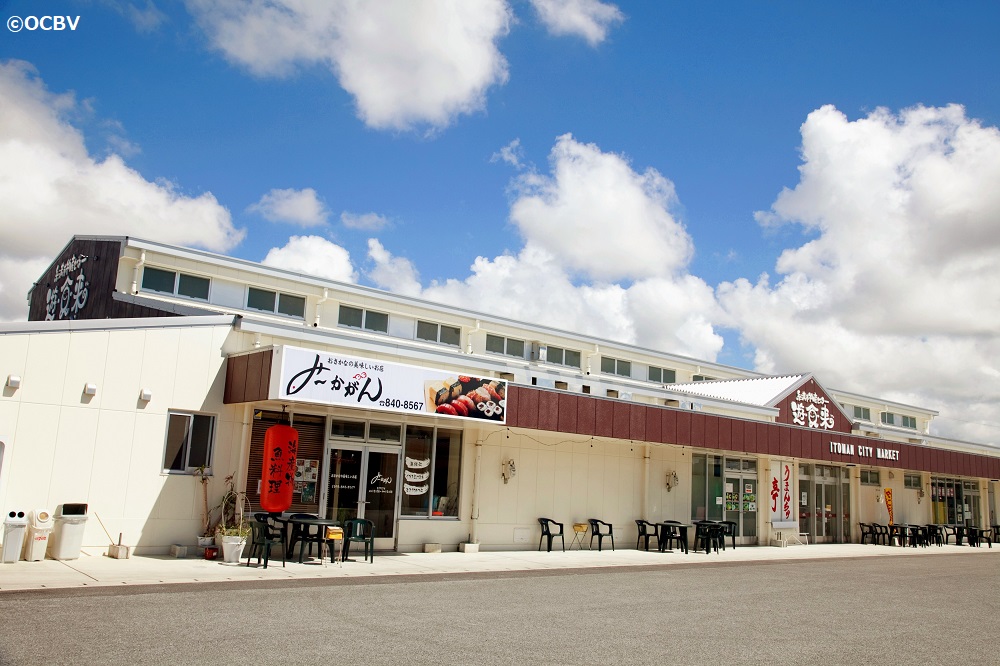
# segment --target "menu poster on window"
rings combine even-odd
[[[770,518],[771,522],[786,522],[794,520],[792,513],[792,483],[791,479],[792,469],[791,463],[786,462],[772,461],[769,480],[769,490],[768,494]],[[753,486],[748,484],[745,489],[752,494]],[[754,496],[753,500],[756,511],[756,500]],[[804,497],[801,504],[805,504]]]
[[[326,405],[345,406],[400,413],[429,414],[453,418],[468,418],[506,423],[506,380],[479,377],[421,367],[300,348],[286,345],[281,347],[277,372],[272,372],[269,397],[276,400],[292,400]]]

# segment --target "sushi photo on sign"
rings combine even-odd
[[[425,386],[427,399],[426,403],[426,411],[441,415],[493,420],[503,422],[506,409],[506,381],[461,375],[445,380],[426,381]]]

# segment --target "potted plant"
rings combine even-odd
[[[223,554],[223,560],[228,563],[239,563],[243,551],[251,531],[250,524],[245,518],[245,508],[250,505],[245,493],[237,491],[234,484],[234,476],[230,475],[225,478],[226,490],[217,508],[220,513],[219,523],[216,529],[216,543],[222,546]]]
[[[199,479],[201,487],[202,511],[202,521],[201,532],[197,538],[199,547],[203,548],[215,545],[215,534],[212,529],[211,512],[209,508],[208,489],[209,480],[211,476],[205,465],[201,465],[196,469],[195,474]]]

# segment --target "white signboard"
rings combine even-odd
[[[272,374],[271,399],[314,403],[404,413],[434,414],[440,416],[481,419],[505,423],[507,381],[460,374],[434,369],[330,353],[284,345],[280,353],[278,373]]]
[[[792,464],[788,462],[772,461],[769,483],[769,499],[770,521],[774,523],[787,523],[794,520],[792,510]]]

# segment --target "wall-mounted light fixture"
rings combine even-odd
[[[501,474],[504,485],[508,483],[510,479],[516,476],[516,467],[514,461],[511,459],[506,459],[501,464]]]
[[[150,401],[152,397],[152,393],[150,389],[142,388],[139,395],[140,400],[146,402]]]
[[[876,503],[882,503],[883,499],[883,493],[881,489],[877,489],[876,491],[876,495],[875,499]]]
[[[922,499],[925,495],[925,491],[921,488],[920,488],[917,493],[918,503],[919,505],[921,503]]]
[[[666,489],[669,493],[675,486],[677,486],[679,482],[678,474],[674,471],[666,471]]]
[[[889,471],[888,476],[889,479],[894,479],[895,477],[894,473],[891,471]]]
[[[83,392],[85,395],[92,396],[96,395],[97,391],[97,385],[92,383],[86,383]]]
[[[16,389],[20,387],[22,379],[20,375],[9,374],[6,380],[6,386],[12,389]]]

